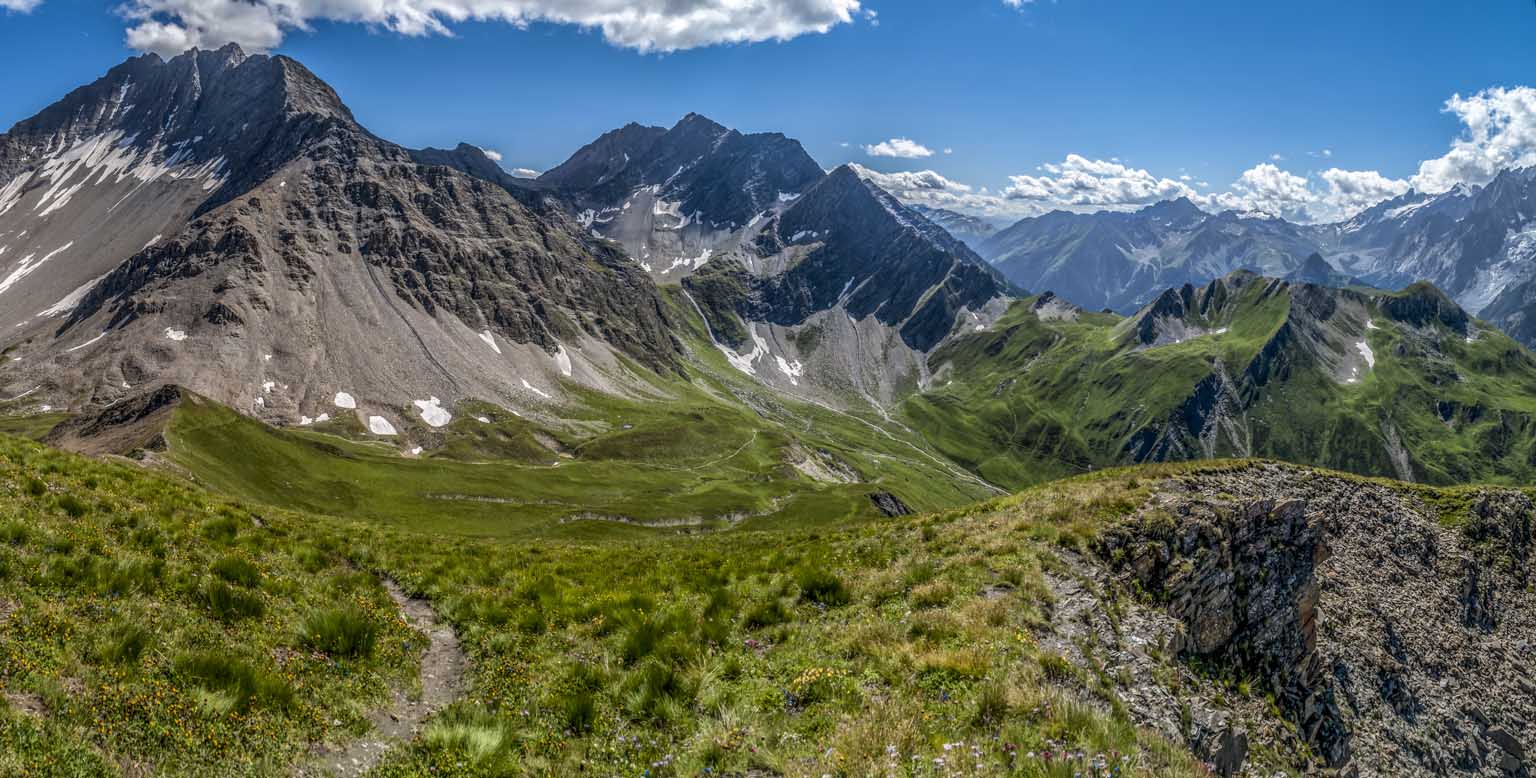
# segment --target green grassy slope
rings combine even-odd
[[[658,399],[634,400],[568,387],[574,400],[561,408],[559,424],[543,428],[511,413],[476,402],[456,409],[454,422],[442,430],[417,430],[437,442],[419,458],[403,457],[395,445],[367,438],[350,417],[318,428],[274,429],[217,404],[193,397],[177,409],[167,432],[169,460],[215,491],[285,508],[365,519],[438,532],[483,535],[624,533],[632,524],[690,530],[791,522],[813,525],[869,520],[881,516],[869,494],[890,491],[915,510],[934,510],[968,503],[997,493],[895,425],[772,394],[730,370],[717,350],[704,346],[688,380],[651,377]],[[795,463],[829,464],[815,478]]]
[[[789,776],[874,774],[961,758],[975,775],[1068,775],[1096,756],[1125,756],[1123,775],[1196,776],[1203,770],[1176,746],[1134,725],[1115,701],[1115,680],[1072,670],[1034,641],[1050,598],[1042,577],[1064,548],[1081,548],[1100,526],[1141,501],[1146,483],[1121,473],[1059,484],[963,510],[829,528],[782,525],[685,536],[639,530],[580,537],[455,538],[393,526],[243,507],[130,466],[99,463],[0,437],[0,597],[6,605],[0,637],[0,773],[23,775],[280,775],[302,759],[309,739],[340,740],[362,728],[359,716],[414,668],[421,640],[394,618],[376,579],[385,573],[427,597],[457,628],[473,663],[470,695],[434,719],[412,745],[387,757],[381,775],[702,775],[770,771]],[[340,608],[371,627],[378,641],[359,657],[329,655],[307,636],[309,617]],[[1052,766],[1025,754],[1051,749],[1087,754]]]
[[[396,616],[393,605],[374,577],[352,568],[343,549],[284,513],[247,508],[133,468],[94,462],[0,435],[0,687],[5,697],[0,727],[0,775],[286,775],[311,741],[345,738],[368,727],[361,711],[382,700],[391,682],[407,681],[422,643]],[[326,613],[353,624],[357,633],[374,636],[368,651],[327,653],[326,632],[310,622]]]
[[[1251,284],[1228,306],[1229,317],[1207,323],[1211,333],[1145,349],[1128,337],[1128,321],[1109,314],[1085,314],[1076,321],[1042,321],[1032,312],[1033,299],[1018,302],[990,331],[963,336],[935,355],[934,365],[950,364],[946,383],[906,400],[900,414],[937,449],[993,482],[1014,488],[1064,475],[1128,463],[1133,435],[1177,419],[1201,382],[1222,367],[1244,394],[1237,422],[1252,444],[1248,450],[1235,449],[1223,436],[1216,454],[1272,457],[1370,475],[1396,475],[1387,444],[1394,432],[1405,450],[1415,479],[1435,483],[1529,483],[1536,473],[1536,358],[1508,337],[1486,325],[1471,323],[1470,337],[1440,322],[1394,319],[1392,300],[1427,292],[1354,294],[1365,301],[1375,327],[1363,333],[1376,361],[1355,383],[1342,382],[1321,366],[1313,353],[1294,345],[1281,347],[1282,361],[1261,352],[1291,315],[1292,294],[1259,295],[1259,284]],[[1243,371],[1258,358],[1281,364],[1263,385],[1243,384]]]

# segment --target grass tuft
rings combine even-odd
[[[327,608],[311,614],[304,622],[303,639],[306,645],[334,657],[349,658],[367,657],[373,653],[379,632],[377,625],[365,615],[354,609]]]
[[[804,600],[827,606],[838,606],[845,605],[850,601],[851,597],[843,580],[833,573],[823,568],[810,566],[804,566],[797,571],[795,579]]]

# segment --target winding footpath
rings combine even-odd
[[[324,776],[340,776],[347,778],[364,775],[375,767],[392,747],[411,742],[429,717],[463,696],[468,662],[452,627],[440,620],[427,600],[408,596],[393,580],[384,579],[384,586],[409,625],[429,637],[429,645],[421,661],[420,676],[421,696],[412,700],[407,689],[396,688],[392,690],[389,704],[370,713],[368,717],[374,727],[365,736],[341,746],[319,746],[312,752],[310,761],[294,771],[299,778],[320,778]]]

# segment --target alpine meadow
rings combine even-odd
[[[22,777],[631,776],[635,778],[1531,778],[1536,749],[1536,90],[1536,9],[1524,2],[1226,4],[1113,0],[481,0],[0,0],[0,225],[0,775]]]

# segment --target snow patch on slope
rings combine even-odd
[[[445,426],[451,422],[452,416],[447,410],[441,407],[440,400],[434,396],[426,400],[416,400],[412,403],[419,409],[422,419],[429,425],[435,428]]]
[[[0,280],[0,295],[9,290],[12,286],[26,277],[53,258],[73,246],[73,240],[45,255],[35,262],[31,261],[36,255],[30,254],[22,258],[14,270],[4,280]]]
[[[66,350],[66,353],[77,351],[85,348],[99,341],[106,336],[107,332],[103,332],[95,337],[85,342]]]
[[[42,317],[53,317],[72,312],[95,285],[105,278],[105,274],[83,284],[45,310],[41,311],[38,315]]]
[[[502,350],[496,342],[493,335],[490,330],[485,330],[479,333],[479,338],[498,354],[502,354]]]
[[[551,395],[536,387],[531,384],[525,379],[521,379],[521,383],[524,389],[531,391],[545,399],[551,399]]]

